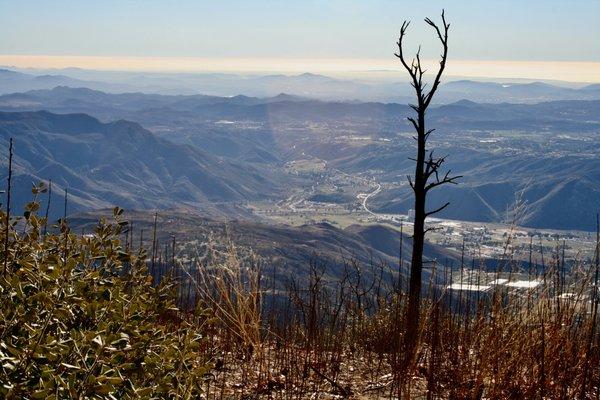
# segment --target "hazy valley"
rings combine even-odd
[[[110,94],[82,88],[57,87],[51,90],[40,90],[0,96],[0,109],[8,112],[2,116],[2,131],[7,138],[15,129],[28,134],[23,136],[23,172],[72,188],[73,210],[105,207],[115,202],[134,209],[186,206],[206,209],[216,202],[232,203],[247,210],[255,201],[270,201],[275,205],[294,195],[295,201],[317,199],[317,203],[332,203],[350,208],[359,207],[358,192],[370,192],[382,185],[377,194],[369,197],[369,209],[374,212],[406,214],[411,207],[406,177],[412,170],[411,156],[414,146],[409,124],[403,117],[409,113],[408,106],[392,103],[326,102],[284,95],[269,98],[153,95],[138,93]],[[536,228],[594,230],[593,211],[600,200],[598,152],[600,145],[600,100],[566,100],[532,104],[481,104],[463,100],[455,103],[435,107],[430,113],[431,125],[437,128],[435,140],[436,151],[453,161],[453,171],[465,177],[460,184],[435,193],[432,203],[448,197],[454,205],[440,214],[442,218],[486,222],[502,222],[518,194],[527,207],[518,224]],[[95,143],[105,150],[90,157],[76,157],[63,166],[58,152],[95,152]],[[114,198],[98,195],[107,191],[99,182],[117,177],[122,188]],[[43,152],[37,147],[45,136],[54,143]],[[47,113],[16,113],[38,110],[61,114],[88,114],[58,116]],[[78,199],[78,193],[96,194],[96,199]],[[61,134],[62,124],[69,127],[69,133]],[[43,159],[27,159],[41,152]],[[144,157],[126,160],[133,153]],[[179,168],[179,175],[170,168]]]
[[[371,257],[389,265],[397,262],[398,249],[390,244],[386,252],[372,247],[373,237],[346,237],[352,226],[385,226],[411,234],[411,222],[407,215],[412,207],[412,195],[406,176],[412,173],[415,142],[406,116],[410,107],[395,103],[325,101],[285,94],[262,98],[245,96],[167,95],[138,93],[108,93],[85,88],[59,87],[0,95],[0,135],[6,140],[14,136],[17,152],[15,163],[17,190],[14,197],[19,207],[30,201],[29,182],[52,180],[55,198],[49,213],[56,218],[62,215],[64,188],[69,189],[69,212],[88,212],[118,205],[130,210],[192,213],[220,221],[243,220],[246,231],[272,225],[269,235],[280,248],[289,247],[286,237],[303,235],[277,230],[289,225],[305,229],[322,222],[351,242],[332,246],[337,250],[299,245],[298,249],[286,251],[285,261],[299,269],[307,259],[321,257],[339,265],[348,249],[361,249],[356,256],[363,261]],[[448,199],[452,204],[430,223],[441,230],[429,239],[453,252],[455,256],[434,256],[441,263],[455,262],[464,237],[468,237],[470,257],[501,258],[503,236],[492,234],[488,240],[477,238],[472,229],[488,224],[487,230],[500,223],[517,224],[529,232],[522,240],[524,252],[528,238],[543,229],[549,237],[579,239],[569,246],[569,258],[594,248],[592,237],[584,232],[595,229],[594,212],[600,204],[600,100],[561,100],[531,104],[485,103],[463,100],[434,107],[430,113],[431,125],[437,128],[434,144],[437,153],[449,156],[454,173],[466,176],[459,184],[434,192],[429,201],[432,207]],[[480,92],[473,88],[488,89],[494,85],[475,83],[464,95],[477,98]],[[267,261],[281,257],[253,243]],[[520,90],[533,97],[540,87],[522,84]],[[464,82],[450,82],[446,87],[465,86]],[[312,243],[329,243],[322,238]]]

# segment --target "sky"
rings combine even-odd
[[[150,0],[136,1],[0,0],[0,64],[24,67],[56,67],[75,66],[87,68],[138,70],[189,70],[326,72],[388,69],[396,66],[393,55],[399,27],[404,19],[412,21],[407,39],[407,52],[413,51],[422,43],[422,57],[433,60],[441,50],[432,31],[422,20],[427,16],[438,21],[441,9],[445,7],[447,19],[450,23],[450,65],[454,75],[519,75],[523,77],[539,74],[544,79],[552,79],[600,81],[600,0],[528,0],[430,1],[418,3],[399,0],[278,0],[162,1]]]

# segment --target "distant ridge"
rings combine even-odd
[[[0,73],[0,94],[5,94],[38,89],[50,89],[59,85],[91,88],[113,93],[136,92],[160,94],[203,94],[211,96],[232,97],[239,95],[264,98],[276,97],[280,93],[323,100],[394,102],[405,103],[411,101],[409,82],[393,82],[366,80],[340,79],[308,72],[294,75],[275,74],[267,75],[243,75],[216,73],[119,73],[117,78],[113,75],[96,71],[89,71],[78,69],[65,69],[39,76],[32,74],[3,69]],[[436,101],[439,104],[451,103],[464,98],[478,102],[499,103],[503,102],[520,103],[533,103],[556,100],[587,100],[600,99],[600,92],[596,83],[580,89],[543,82],[515,82],[501,83],[463,79],[443,83]]]
[[[55,186],[54,191],[60,196],[65,188],[69,188],[70,210],[96,209],[117,205],[126,207],[161,208],[168,207],[208,207],[207,203],[216,201],[233,202],[260,198],[277,192],[277,185],[267,177],[248,166],[242,166],[212,156],[196,147],[173,143],[157,137],[136,123],[123,120],[107,123],[103,123],[86,114],[74,114],[60,115],[44,111],[11,113],[0,112],[0,151],[6,154],[8,138],[13,136],[15,144],[15,209],[31,199],[29,189],[32,182],[53,180]],[[5,160],[1,159],[4,174],[6,170]],[[54,213],[59,214],[58,201]]]

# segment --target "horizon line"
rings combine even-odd
[[[73,68],[110,72],[171,73],[238,73],[245,74],[272,73],[318,73],[336,76],[375,78],[386,79],[384,75],[393,73],[402,76],[403,69],[391,55],[389,60],[369,58],[246,58],[175,56],[69,56],[57,55],[0,55],[0,65],[23,69],[50,69],[63,70]],[[511,79],[550,80],[579,83],[589,83],[600,82],[600,61],[545,61],[449,59],[446,69],[447,76],[467,77],[485,79]],[[436,70],[437,60],[423,60],[432,71]]]

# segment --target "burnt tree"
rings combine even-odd
[[[437,208],[426,212],[426,199],[429,191],[444,184],[454,184],[460,176],[450,176],[450,170],[444,173],[440,170],[447,157],[434,157],[434,151],[427,148],[429,136],[436,129],[427,129],[425,116],[432,99],[438,88],[446,65],[448,50],[448,32],[450,24],[446,22],[444,11],[441,12],[442,23],[441,27],[428,18],[424,21],[434,29],[443,47],[439,68],[430,89],[426,90],[427,84],[423,80],[424,72],[420,56],[420,47],[412,61],[408,63],[403,52],[403,42],[410,22],[404,21],[400,30],[400,34],[397,44],[399,52],[395,54],[411,77],[411,84],[416,93],[417,103],[409,105],[415,112],[417,116],[407,118],[412,124],[416,132],[417,152],[416,158],[412,159],[416,162],[414,177],[408,176],[409,183],[414,193],[414,209],[415,213],[414,222],[413,245],[411,263],[408,306],[406,316],[406,334],[404,344],[407,357],[412,361],[417,340],[419,327],[424,238],[426,234],[431,228],[425,228],[425,222],[426,218],[441,211],[447,207],[449,203],[444,204]]]

